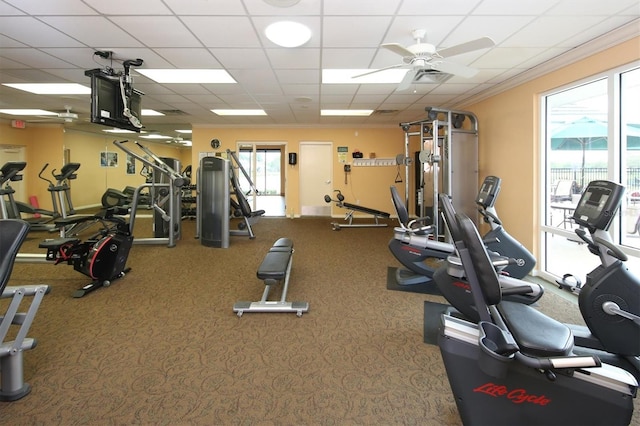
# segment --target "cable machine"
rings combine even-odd
[[[189,184],[190,180],[179,173],[180,166],[177,160],[172,161],[171,165],[167,163],[167,159],[163,159],[157,156],[149,149],[136,141],[132,142],[150,158],[133,151],[125,145],[129,141],[112,141],[116,146],[148,167],[154,173],[152,182],[140,186],[134,191],[131,208],[129,227],[132,235],[141,191],[148,187],[152,196],[152,206],[154,213],[154,238],[138,238],[134,240],[134,244],[166,244],[170,248],[175,246],[177,241],[181,238],[181,207],[182,187]]]
[[[413,122],[399,123],[405,134],[405,154],[402,162],[405,166],[405,182],[406,206],[410,205],[409,177],[411,172],[411,164],[415,163],[415,213],[418,217],[431,216],[436,235],[441,235],[442,228],[439,220],[433,218],[439,218],[438,194],[443,193],[450,195],[456,210],[463,212],[477,223],[477,210],[474,202],[478,183],[478,120],[472,112],[449,110],[426,106],[427,119]],[[415,162],[410,158],[410,137],[419,137],[419,150],[415,154]]]

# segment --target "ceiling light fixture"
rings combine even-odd
[[[260,109],[212,109],[211,111],[217,115],[224,116],[263,116],[267,115],[265,111]]]
[[[265,34],[268,39],[278,46],[290,48],[302,46],[310,40],[311,36],[311,30],[306,26],[297,22],[287,21],[280,21],[270,24],[265,30]]]
[[[11,115],[23,115],[32,116],[49,115],[53,115],[57,117],[58,113],[53,112],[40,109],[0,109],[0,113]]]
[[[372,114],[373,110],[368,109],[356,110],[342,110],[326,109],[322,109],[321,112],[321,116],[368,116]]]
[[[127,133],[138,133],[130,130],[117,128],[113,128],[111,129],[103,129],[103,132],[110,133],[118,134]]]
[[[150,135],[146,135],[140,136],[140,138],[151,139],[160,140],[173,139],[169,136],[167,136],[159,134],[148,134]]]
[[[140,113],[141,113],[142,116],[165,116],[165,114],[155,110],[151,109],[141,109]]]
[[[183,83],[202,84],[206,83],[221,84],[232,84],[236,82],[226,70],[216,69],[138,69],[135,71],[158,83]]]
[[[89,94],[91,94],[91,88],[79,84],[71,83],[3,83],[4,86],[36,94],[53,95]]]

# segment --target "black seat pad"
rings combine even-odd
[[[65,244],[70,243],[78,243],[80,240],[76,238],[55,238],[57,239],[46,240],[39,243],[39,248],[57,248]]]
[[[279,238],[274,244],[266,255],[257,272],[257,278],[264,280],[272,280],[279,281],[285,278],[285,277],[292,253],[293,247],[293,241],[287,238]]]
[[[555,356],[562,356],[570,354],[574,344],[573,334],[567,326],[544,314],[528,305],[515,302],[504,301],[498,305],[498,309],[522,352],[529,355],[546,357]]]

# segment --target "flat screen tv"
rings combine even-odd
[[[140,123],[141,101],[142,92],[133,89],[129,101],[129,108],[130,114],[136,118],[125,117],[125,111],[120,83],[120,76],[100,69],[85,71],[85,74],[91,78],[91,122],[98,124],[138,132],[140,132],[141,127],[134,125],[134,122]]]

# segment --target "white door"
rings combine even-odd
[[[10,161],[25,161],[24,147],[8,146],[0,145],[0,167]],[[28,202],[25,192],[25,188],[26,186],[24,180],[20,181],[10,182],[10,186],[15,190],[14,197],[16,201]],[[26,170],[21,173],[24,176]],[[22,178],[26,180],[26,177]]]
[[[332,187],[332,142],[300,142],[300,154],[298,157],[300,184],[299,182],[300,194],[301,216],[331,216],[331,204],[324,202],[324,195],[331,195],[333,190]]]

